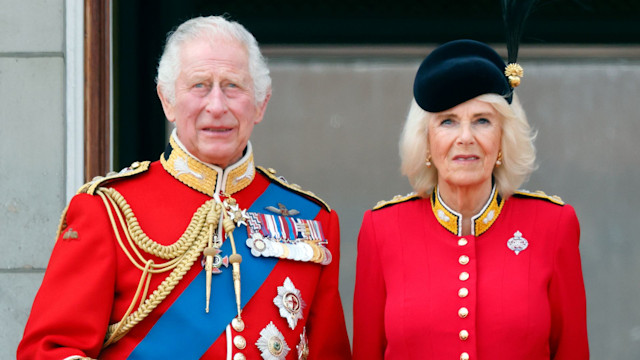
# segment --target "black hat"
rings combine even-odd
[[[492,93],[503,96],[511,104],[513,90],[505,73],[506,64],[497,52],[484,43],[472,40],[456,40],[444,44],[435,49],[424,59],[417,72],[414,83],[413,91],[416,102],[424,110],[430,112],[438,112],[443,111],[483,94]]]

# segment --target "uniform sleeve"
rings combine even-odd
[[[549,294],[551,307],[552,323],[550,343],[551,360],[589,359],[586,316],[586,301],[579,249],[579,241],[580,233],[579,224],[574,209],[569,205],[564,205],[558,224],[556,241],[557,247],[554,259],[554,269],[549,290]]]
[[[42,360],[54,359],[58,360],[73,356],[97,358],[107,330],[114,295],[115,277],[115,245],[112,239],[113,232],[104,205],[99,197],[84,194],[73,197],[67,212],[67,226],[56,243],[49,261],[42,284],[36,296],[25,329],[23,338],[17,350],[17,359]],[[63,235],[68,232],[66,240]]]
[[[371,211],[367,211],[364,216],[358,239],[358,249],[356,271],[356,278],[353,309],[354,319],[353,345],[354,355],[354,360],[372,360],[383,359],[386,346],[386,339],[384,323],[384,317],[386,293],[379,252],[379,246],[377,240]]]
[[[332,260],[330,264],[325,266],[321,273],[317,291],[313,301],[313,307],[310,311],[307,327],[307,332],[309,344],[309,360],[322,360],[327,359],[346,360],[351,359],[351,351],[344,318],[344,314],[338,287],[340,258],[340,234],[339,221],[336,211],[331,211],[329,218],[327,233],[328,237],[329,249],[332,254]]]

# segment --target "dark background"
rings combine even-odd
[[[499,0],[454,0],[426,1],[404,0],[387,1],[323,0],[301,2],[289,0],[246,0],[242,1],[206,0],[177,1],[173,0],[156,0],[122,1],[114,0],[113,5],[114,144],[114,169],[118,170],[137,160],[157,160],[165,145],[165,120],[155,89],[156,68],[167,33],[184,21],[194,16],[226,14],[228,18],[239,22],[252,32],[261,45],[405,45],[436,44],[459,38],[470,38],[490,43],[505,43]],[[640,44],[640,0],[572,0],[550,1],[540,1],[528,20],[522,44]]]

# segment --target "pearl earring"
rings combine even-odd
[[[427,168],[431,168],[432,164],[430,160],[431,160],[431,155],[429,154],[426,159],[425,162],[425,164]]]
[[[496,162],[496,166],[501,166],[502,164],[502,160],[501,162],[502,157],[502,153],[500,152],[499,152]]]

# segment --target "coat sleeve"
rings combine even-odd
[[[307,333],[309,344],[309,360],[320,360],[327,359],[346,360],[351,359],[351,351],[344,318],[344,314],[338,287],[340,258],[340,232],[338,215],[334,210],[329,215],[329,221],[324,223],[323,228],[327,224],[329,229],[325,229],[329,245],[329,249],[332,255],[332,260],[330,264],[325,266],[321,273],[317,291],[313,301],[313,306],[310,310],[307,326]]]
[[[43,282],[35,298],[22,340],[17,350],[17,359],[42,360],[54,359],[58,360],[73,356],[97,358],[107,329],[114,296],[115,278],[115,245],[112,239],[113,232],[104,205],[99,197],[84,194],[73,197],[68,209],[66,219],[67,225],[55,245],[45,273]]]
[[[385,324],[385,309],[386,295],[385,282],[382,271],[383,267],[380,260],[380,246],[376,237],[372,211],[370,210],[365,213],[358,237],[358,249],[356,271],[356,278],[353,309],[354,319],[353,347],[354,353],[354,360],[375,360],[384,358],[386,345]]]
[[[551,333],[550,340],[551,360],[588,359],[589,355],[586,316],[586,300],[579,249],[579,241],[580,233],[579,224],[574,209],[569,205],[565,205],[558,222],[554,268],[549,290],[549,299],[551,307]]]

